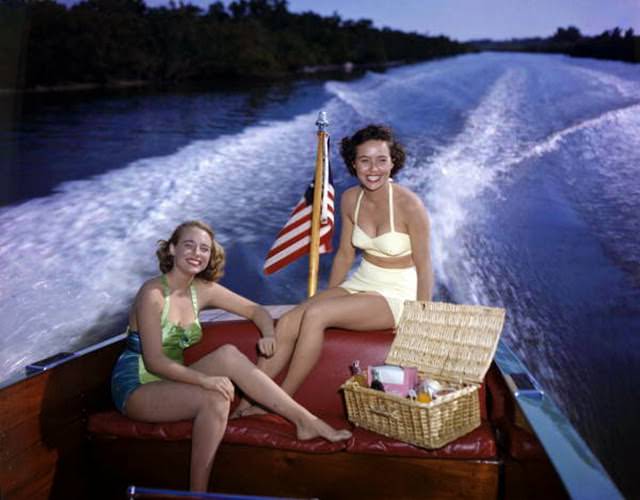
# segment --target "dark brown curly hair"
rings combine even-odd
[[[404,167],[406,156],[404,148],[396,139],[391,129],[387,126],[371,124],[357,131],[350,137],[343,138],[340,145],[340,152],[347,168],[351,175],[356,176],[355,164],[358,146],[370,140],[378,140],[385,141],[388,145],[393,166],[390,175],[392,177],[400,170]]]
[[[223,247],[215,240],[215,236],[212,228],[207,224],[201,221],[195,220],[184,222],[175,228],[169,240],[158,240],[156,255],[161,273],[167,273],[172,269],[174,264],[174,258],[170,253],[170,244],[176,246],[179,242],[183,231],[188,228],[193,227],[203,230],[210,236],[212,243],[210,259],[206,268],[195,276],[198,278],[212,282],[217,281],[223,276],[225,261],[225,253]]]

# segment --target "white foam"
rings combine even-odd
[[[577,66],[572,66],[572,70],[578,75],[591,81],[592,86],[600,92],[611,92],[612,89],[620,97],[626,99],[640,99],[640,85],[636,82],[596,68],[575,65]]]
[[[187,219],[200,218],[212,223],[222,243],[247,244],[265,239],[275,235],[309,181],[313,167],[316,111],[285,121],[250,127],[239,134],[210,141],[197,141],[168,156],[143,159],[123,168],[90,179],[62,184],[56,194],[0,210],[0,315],[3,319],[3,334],[0,338],[0,380],[28,361],[39,359],[86,339],[86,331],[97,324],[107,322],[127,309],[133,295],[143,281],[156,273],[155,244],[158,239],[167,237],[176,224]],[[291,203],[283,202],[290,195]]]
[[[515,119],[510,111],[517,103],[522,91],[523,75],[518,70],[507,70],[492,86],[477,108],[471,112],[461,133],[444,149],[403,176],[409,184],[418,186],[425,171],[429,174],[428,191],[419,193],[426,198],[432,214],[432,253],[435,272],[441,281],[454,289],[449,272],[451,260],[461,261],[459,252],[460,244],[457,239],[462,229],[470,218],[469,211],[478,209],[471,204],[484,190],[489,189],[497,176],[517,154],[517,143],[513,137],[516,127]],[[480,297],[474,297],[479,302]]]
[[[315,110],[286,122],[266,121],[237,134],[191,144],[172,155],[145,159],[92,179],[67,183],[52,195],[0,210],[0,313],[4,326],[0,344],[0,379],[29,361],[43,357],[85,338],[86,330],[125,311],[140,283],[155,273],[155,240],[167,237],[170,230],[183,219],[202,218],[213,224],[223,244],[264,245],[265,252],[309,182],[315,156]],[[573,121],[570,113],[551,116],[538,129],[524,109],[541,98],[527,86],[550,68],[568,66],[565,59],[526,56],[485,55],[441,61],[387,72],[350,83],[329,82],[325,88],[337,98],[327,103],[333,137],[339,137],[369,120],[385,122],[401,129],[410,115],[410,165],[399,178],[424,198],[431,212],[433,258],[436,275],[460,301],[487,303],[487,290],[497,288],[489,261],[483,263],[482,252],[467,247],[467,236],[474,233],[472,224],[484,215],[483,197],[489,192],[496,196],[513,171],[563,150],[574,138],[587,139],[594,149],[582,149],[579,154],[592,155],[602,177],[608,179],[612,197],[623,191],[627,197],[637,192],[638,184],[631,182],[628,160],[638,141],[640,106],[633,82],[599,69],[575,71],[603,84],[620,105]],[[455,135],[441,137],[431,131],[431,121],[420,127],[417,120],[425,110],[431,118],[442,110],[450,113],[449,122],[464,117]],[[518,322],[531,328],[528,310],[518,311]],[[505,294],[523,293],[505,285]],[[615,138],[633,145],[625,150]],[[477,79],[485,73],[491,73],[482,83]]]
[[[421,192],[432,212],[432,251],[435,272],[445,285],[461,294],[459,300],[479,302],[487,299],[479,280],[475,280],[475,269],[467,269],[464,276],[453,277],[450,270],[465,268],[470,261],[464,257],[462,237],[465,227],[482,215],[483,206],[478,201],[484,191],[491,190],[495,196],[500,196],[498,182],[528,160],[539,158],[556,151],[571,137],[580,133],[606,134],[609,139],[606,145],[600,145],[597,150],[604,151],[638,128],[628,122],[631,116],[640,116],[640,104],[634,103],[610,110],[553,132],[538,141],[527,140],[526,126],[520,107],[524,104],[525,94],[526,73],[514,68],[506,71],[495,83],[477,107],[470,114],[460,134],[437,154],[418,165],[418,169],[403,173],[403,179],[420,190],[426,171],[428,176],[427,189]],[[606,175],[620,175],[620,169],[606,168]],[[629,150],[623,156],[629,158]],[[640,135],[635,135],[636,144]],[[460,286],[464,281],[469,285]]]

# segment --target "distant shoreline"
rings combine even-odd
[[[76,82],[48,86],[38,85],[34,87],[18,89],[12,88],[0,88],[0,95],[49,93],[100,90],[112,90],[158,86],[171,88],[186,84],[204,84],[210,82],[232,82],[242,80],[237,76],[228,75],[215,80],[200,80],[172,82],[168,81],[144,80],[115,80],[104,83]],[[426,61],[411,61],[397,60],[383,63],[376,63],[356,64],[349,62],[338,64],[310,66],[305,66],[295,72],[287,73],[278,76],[264,77],[251,77],[251,80],[263,82],[275,82],[290,78],[294,79],[333,74],[331,73],[348,75],[357,74],[369,70],[384,70],[395,67],[417,63]]]
[[[119,80],[102,84],[100,83],[72,83],[47,86],[36,86],[32,88],[15,89],[7,88],[0,88],[0,94],[36,93],[58,92],[81,91],[101,89],[111,89],[138,88],[154,84],[156,82],[140,80]]]
[[[263,82],[338,71],[349,73],[356,69],[389,67],[411,61],[422,61],[468,52],[470,47],[444,36],[431,36],[387,28],[379,29],[368,19],[344,20],[337,15],[323,16],[310,12],[296,13],[288,11],[287,2],[232,2],[228,7],[218,1],[206,9],[181,2],[165,7],[150,7],[135,1],[108,3],[81,1],[71,7],[58,0],[0,5],[0,39],[7,48],[0,52],[0,86],[5,94],[10,90],[29,92],[74,91],[102,88],[120,88],[218,81]]]

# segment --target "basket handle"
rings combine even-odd
[[[383,407],[378,407],[373,404],[369,404],[369,408],[372,413],[394,420],[398,421],[400,418],[398,410],[394,410],[390,411]]]

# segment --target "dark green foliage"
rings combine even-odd
[[[227,77],[273,78],[301,71],[306,67],[340,65],[348,62],[365,65],[415,61],[465,52],[467,47],[443,37],[431,37],[374,27],[370,20],[344,21],[338,16],[323,17],[310,12],[295,14],[288,11],[286,0],[236,0],[227,7],[218,0],[204,9],[189,4],[170,2],[169,7],[148,8],[143,0],[84,0],[68,8],[51,0],[0,0],[0,88],[27,88],[84,83],[101,84],[140,80],[158,82],[198,81]]]
[[[623,35],[622,30],[618,27],[594,37],[583,36],[577,27],[570,26],[566,28],[558,28],[556,32],[552,37],[546,38],[518,39],[500,42],[488,41],[481,41],[470,44],[480,50],[516,51],[531,52],[561,53],[576,57],[585,57],[617,60],[636,63],[640,62],[640,36],[635,36],[632,28],[627,29]]]
[[[24,80],[26,56],[26,47],[30,29],[29,23],[27,21],[27,11],[22,5],[0,4],[0,86],[11,88],[21,88],[24,84]]]
[[[569,28],[558,28],[556,32],[552,38],[553,41],[558,42],[576,42],[582,38],[582,36],[578,28],[571,26],[567,27]]]
[[[581,38],[569,49],[568,53],[573,56],[580,57],[588,57],[604,59],[610,59],[640,63],[640,36],[634,36],[633,29],[629,28],[622,37],[622,30],[617,27],[610,31],[605,31],[601,35],[590,38]]]

